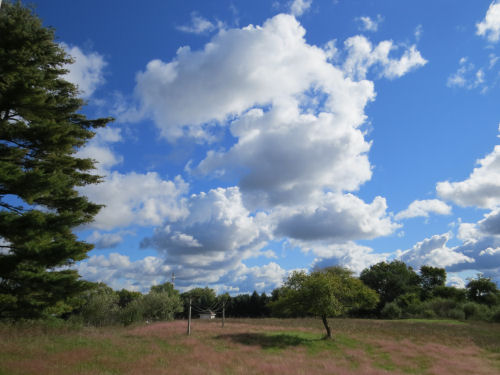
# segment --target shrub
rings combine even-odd
[[[92,290],[85,296],[86,302],[82,307],[80,313],[84,323],[89,325],[98,326],[111,325],[119,322],[119,308],[118,303],[119,297],[111,288],[100,285],[96,289]]]
[[[398,304],[394,302],[390,302],[385,304],[381,312],[382,317],[386,318],[387,319],[397,319],[401,318],[402,313],[402,309],[398,306]]]
[[[422,309],[422,303],[420,297],[418,293],[406,293],[396,298],[395,303],[400,307],[401,311],[401,316],[406,317],[419,316]]]
[[[447,312],[447,318],[458,320],[464,320],[465,318],[464,310],[459,307],[452,309]]]
[[[478,320],[489,320],[491,316],[491,311],[487,306],[483,305],[473,302],[468,302],[470,303],[466,303],[463,307],[463,310],[465,315],[465,319]]]
[[[162,320],[173,320],[176,312],[183,312],[183,305],[179,296],[175,294],[171,295],[165,292],[156,292],[152,291],[143,297],[140,301],[142,305],[143,319],[155,321]]]
[[[142,296],[139,298],[137,298],[130,302],[124,307],[120,310],[120,318],[121,322],[125,325],[129,325],[133,323],[138,322],[144,321],[144,305],[143,298]]]
[[[490,320],[497,323],[500,323],[500,308],[498,308],[494,310],[491,315]]]
[[[432,310],[437,317],[443,318],[460,319],[464,319],[465,315],[461,304],[457,300],[449,298],[448,299],[440,298],[434,298],[423,303],[423,310]]]

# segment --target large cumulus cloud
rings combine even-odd
[[[500,204],[500,145],[497,145],[492,152],[485,157],[477,161],[478,167],[475,168],[467,180],[456,182],[448,182],[450,181],[439,182],[436,187],[437,193],[443,198],[452,201],[461,206],[474,206],[482,208],[491,209]]]
[[[149,215],[144,202],[128,202],[135,217],[156,225],[161,220],[153,235],[142,242],[143,247],[154,248],[178,276],[179,282],[217,285],[230,275],[257,284],[258,275],[273,281],[258,284],[263,288],[269,287],[286,272],[272,262],[265,268],[245,268],[244,260],[260,253],[268,241],[286,238],[301,244],[304,251],[319,243],[340,259],[343,254],[367,254],[351,241],[392,234],[398,225],[393,222],[384,197],[376,197],[368,204],[354,194],[373,175],[368,156],[371,144],[363,127],[366,120],[365,108],[375,97],[374,84],[366,78],[372,69],[380,77],[397,78],[426,63],[415,46],[397,49],[393,42],[385,41],[373,47],[365,37],[350,38],[340,53],[330,42],[324,49],[307,43],[304,29],[293,15],[280,14],[257,26],[220,30],[200,51],[181,46],[171,61],[152,60],[137,74],[135,91],[139,104],[133,113],[152,119],[164,138],[171,142],[183,137],[193,141],[214,144],[221,129],[230,133],[233,143],[214,147],[201,160],[194,160],[186,168],[194,178],[219,177],[227,175],[237,186],[216,188],[186,197],[187,186],[181,178],[168,182],[154,176],[150,177],[164,194],[153,202],[152,209],[165,208],[157,215]],[[109,173],[109,184],[124,177]],[[120,217],[131,217],[124,212]]]
[[[266,214],[262,213],[253,215],[243,206],[240,192],[237,187],[212,189],[207,193],[193,194],[189,199],[186,206],[189,213],[184,218],[169,223],[156,229],[153,236],[143,240],[142,246],[156,249],[164,258],[166,263],[177,266],[179,280],[205,282],[216,282],[225,272],[240,265],[242,260],[252,256],[255,251],[261,249],[270,236],[268,231]]]

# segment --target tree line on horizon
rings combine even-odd
[[[446,285],[446,271],[442,268],[422,266],[418,273],[403,262],[395,260],[391,262],[380,262],[362,271],[359,277],[353,276],[352,272],[344,268],[337,266],[314,270],[308,274],[304,272],[293,272],[281,287],[274,289],[271,294],[254,292],[232,296],[227,293],[217,295],[215,289],[198,287],[181,293],[169,282],[151,287],[148,294],[124,289],[116,291],[103,283],[93,283],[91,288],[72,299],[72,309],[68,312],[67,305],[59,311],[53,308],[47,311],[45,318],[65,320],[84,325],[98,326],[187,319],[189,303],[192,305],[192,317],[197,318],[201,312],[214,311],[220,319],[224,307],[225,316],[235,318],[289,318],[320,317],[324,325],[327,337],[332,337],[328,319],[336,317],[355,318],[390,319],[419,318],[432,319],[473,320],[500,322],[500,290],[492,280],[480,275],[468,281],[464,289]]]

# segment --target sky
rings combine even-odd
[[[380,261],[402,260],[417,270],[423,265],[447,268],[449,285],[461,286],[480,273],[500,283],[500,2],[453,0],[430,1],[286,0],[98,1],[30,0],[44,25],[54,27],[58,42],[74,59],[66,78],[77,85],[87,104],[82,110],[89,118],[112,116],[116,120],[100,132],[76,155],[95,159],[103,183],[79,189],[94,202],[106,205],[89,225],[76,229],[78,237],[96,245],[86,260],[74,265],[85,280],[104,282],[114,288],[144,291],[175,276],[175,287],[181,290],[207,286],[221,293],[269,292],[280,285],[290,272],[340,264],[356,273]]]

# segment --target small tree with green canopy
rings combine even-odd
[[[374,308],[378,301],[377,293],[366,286],[358,279],[353,277],[349,270],[338,267],[333,267],[321,270],[317,270],[308,275],[304,272],[293,272],[286,281],[278,299],[269,304],[274,312],[287,312],[320,317],[326,330],[326,338],[330,339],[332,336],[328,318],[342,315],[353,309]]]
[[[101,178],[91,173],[94,168],[93,160],[75,157],[75,153],[95,134],[94,129],[105,126],[111,119],[105,118],[90,120],[78,112],[84,103],[79,97],[77,88],[63,78],[68,64],[72,62],[60,45],[54,41],[54,30],[43,27],[39,19],[19,2],[3,1],[0,10],[0,241],[0,318],[34,318],[42,316],[52,307],[58,305],[87,288],[86,283],[80,280],[76,271],[66,267],[85,258],[92,245],[78,240],[71,229],[91,221],[101,206],[89,202],[87,198],[79,195],[75,188],[99,182]]]

